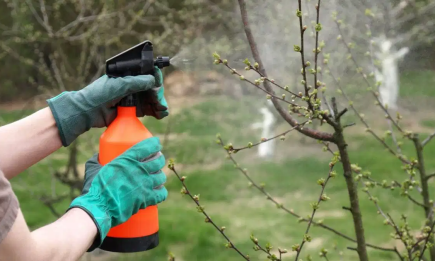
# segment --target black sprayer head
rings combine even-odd
[[[111,58],[106,61],[106,75],[109,77],[122,77],[126,76],[149,75],[154,75],[154,65],[161,69],[165,67],[170,66],[170,57],[162,57],[160,56],[154,59],[153,50],[153,44],[147,40]],[[120,103],[121,106],[135,106],[135,100],[132,95],[123,99]]]

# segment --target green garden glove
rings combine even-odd
[[[169,115],[168,105],[164,96],[163,77],[160,69],[155,66],[155,76],[150,75],[130,76],[114,78],[109,78],[106,74],[79,91],[69,91],[63,92],[57,96],[47,100],[49,106],[55,119],[63,146],[67,147],[79,136],[93,127],[99,128],[108,126],[116,117],[117,113],[116,104],[127,95],[135,93],[137,96],[137,117],[152,116],[157,119],[161,119]]]
[[[100,246],[108,232],[111,228],[127,221],[132,215],[136,214],[139,210],[151,205],[156,205],[167,199],[168,192],[164,185],[166,181],[166,175],[161,171],[165,164],[165,156],[160,152],[161,148],[160,140],[156,137],[152,137],[141,142],[135,145],[121,155],[104,166],[100,165],[98,161],[98,154],[94,155],[85,165],[85,177],[83,189],[81,195],[72,201],[68,210],[72,208],[80,208],[87,212],[92,218],[98,229],[98,235],[88,251],[89,252]]]

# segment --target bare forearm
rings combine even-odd
[[[0,261],[7,260],[11,260],[22,261],[26,260],[41,261],[74,261],[79,259],[91,245],[97,233],[97,229],[91,218],[82,209],[72,209],[61,218],[55,222],[30,233],[21,212],[20,212],[12,229],[0,246]]]
[[[0,168],[8,179],[10,179],[39,161],[43,159],[61,147],[62,145],[58,132],[57,126],[50,109],[47,107],[25,118],[10,124],[0,127]]]

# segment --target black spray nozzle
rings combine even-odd
[[[161,69],[161,68],[165,67],[170,66],[170,58],[166,56],[162,57],[163,56],[159,56],[154,62],[154,65]]]
[[[154,65],[161,69],[170,65],[170,58],[160,56],[154,59],[153,48],[153,44],[147,40],[111,58],[106,61],[106,74],[110,77],[115,77],[132,76],[141,75],[154,74]]]
[[[106,61],[106,75],[109,77],[122,77],[126,76],[149,75],[154,75],[155,67],[156,66],[161,69],[170,65],[170,58],[165,56],[160,56],[154,59],[153,48],[153,44],[147,40],[111,58]],[[136,101],[134,95],[130,95],[121,100],[120,105],[123,106],[135,106]]]

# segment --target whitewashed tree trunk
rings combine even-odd
[[[271,101],[265,106],[258,111],[262,114],[263,118],[262,122],[257,122],[251,125],[251,128],[256,129],[261,129],[261,138],[266,138],[266,139],[270,138],[274,136],[274,130],[276,119],[274,115],[271,111]],[[257,155],[262,158],[269,158],[273,157],[275,149],[275,140],[270,140],[259,145]]]
[[[393,46],[392,41],[384,38],[379,41],[380,52],[376,52],[376,58],[380,60],[382,65],[381,70],[375,69],[375,76],[377,81],[381,82],[379,89],[380,97],[382,104],[390,109],[397,110],[397,102],[399,95],[399,77],[398,66],[399,60],[403,58],[409,51],[409,48],[405,47],[396,52]]]

